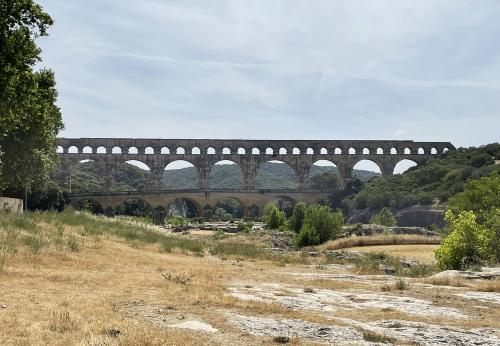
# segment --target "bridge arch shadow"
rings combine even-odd
[[[298,177],[296,171],[289,163],[278,160],[269,160],[260,166],[257,172],[255,180],[255,185],[256,189],[298,189]]]
[[[151,205],[143,199],[137,198],[130,199],[126,199],[115,208],[115,215],[121,215],[134,217],[149,218],[153,217],[153,209]]]
[[[240,166],[236,162],[229,160],[222,160],[217,162],[210,167],[209,178],[209,189],[244,189],[244,178],[242,170]]]
[[[101,204],[97,201],[93,199],[89,198],[85,198],[79,200],[76,206],[77,210],[89,212],[96,215],[100,215],[104,214],[104,209]]]
[[[244,216],[245,212],[243,203],[236,198],[230,197],[220,199],[213,208],[213,218],[225,221],[229,221],[233,219],[241,218]]]
[[[192,199],[185,197],[181,197],[176,199],[170,203],[166,207],[166,217],[172,217],[189,218],[202,217],[202,208],[197,202]]]

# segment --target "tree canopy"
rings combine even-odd
[[[46,69],[35,70],[36,64],[41,62],[41,51],[34,41],[38,38],[47,35],[47,30],[53,23],[52,19],[40,6],[31,0],[1,0],[0,5],[0,190],[19,191],[25,187],[40,184],[47,178],[53,163],[57,160],[56,147],[56,136],[63,126],[60,110],[56,105],[57,94],[53,72]]]

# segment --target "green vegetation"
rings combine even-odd
[[[339,236],[340,229],[343,224],[343,217],[341,212],[332,212],[330,208],[331,207],[312,204],[306,208],[302,227],[296,238],[296,245],[300,247],[303,246],[320,244],[333,239]]]
[[[461,269],[480,264],[500,262],[500,171],[496,170],[489,176],[474,180],[469,180],[466,185],[464,191],[451,198],[446,216],[448,235],[436,252],[436,259],[440,267],[444,269]]]
[[[57,134],[63,127],[59,108],[55,105],[57,94],[53,72],[45,69],[35,70],[35,66],[41,61],[41,50],[35,45],[35,39],[42,36],[47,36],[47,30],[53,23],[52,18],[41,7],[30,0],[4,0],[0,6],[0,192],[5,189],[13,196],[22,196],[25,188],[43,183],[51,170],[53,162],[58,158],[55,150]]]
[[[288,221],[288,228],[292,231],[296,233],[299,233],[303,225],[304,220],[305,216],[306,205],[302,202],[298,202],[294,207],[292,214],[289,220]]]
[[[385,207],[380,211],[380,212],[376,214],[370,219],[370,223],[373,224],[381,225],[385,226],[392,227],[397,225],[397,221],[394,215],[389,208]]]
[[[265,207],[263,211],[263,215],[262,219],[266,224],[268,228],[273,229],[277,229],[284,225],[286,220],[285,213],[278,208],[275,204],[271,203],[270,203],[265,206]]]
[[[494,160],[500,158],[500,144],[496,143],[477,148],[461,149],[454,150],[431,159],[422,165],[411,168],[403,174],[391,176],[373,178],[362,186],[358,191],[354,190],[350,196],[343,195],[342,207],[344,211],[348,213],[354,210],[367,209],[381,209],[385,207],[397,209],[419,204],[424,205],[436,202],[447,202],[450,197],[464,190],[466,180],[479,178],[488,175],[493,171],[500,170],[498,166],[494,165]]]

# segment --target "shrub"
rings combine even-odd
[[[275,204],[271,203],[267,205],[266,205],[264,209],[263,222],[265,222],[268,228],[273,229],[277,229],[285,223],[285,213],[279,210],[277,206]]]
[[[442,269],[464,269],[491,260],[492,256],[490,247],[492,240],[485,227],[477,223],[475,214],[471,211],[464,211],[455,216],[452,211],[448,210],[445,215],[446,222],[448,223],[450,229],[450,233],[443,241],[440,247],[436,250],[435,254],[438,267]]]
[[[302,228],[296,238],[296,242],[297,246],[317,245],[337,237],[343,224],[343,217],[341,212],[332,212],[328,206],[322,206],[313,204],[308,206],[306,209]]]
[[[370,219],[370,223],[375,224],[392,227],[397,225],[397,223],[396,219],[390,209],[384,207],[380,212],[375,215]]]
[[[294,207],[293,211],[288,223],[289,227],[290,230],[296,233],[299,233],[302,227],[305,215],[305,211],[306,207],[305,203],[301,202],[298,202]]]

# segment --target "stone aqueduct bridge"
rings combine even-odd
[[[306,189],[305,183],[313,164],[319,160],[329,160],[338,167],[342,186],[349,182],[354,165],[362,160],[370,160],[378,165],[383,175],[393,174],[396,163],[406,159],[420,164],[432,156],[454,148],[450,142],[425,142],[378,140],[243,140],[221,139],[138,139],[116,138],[80,138],[76,139],[60,138],[58,142],[58,151],[61,163],[61,171],[63,179],[69,180],[71,167],[84,160],[93,160],[105,172],[106,188],[110,192],[72,195],[73,203],[84,198],[91,198],[99,202],[111,214],[114,209],[125,200],[132,198],[141,198],[148,202],[153,208],[167,205],[172,199],[183,197],[191,200],[198,206],[200,214],[215,206],[217,201],[229,197],[234,198],[240,202],[249,216],[258,212],[267,202],[278,196],[310,202],[327,197],[326,193]],[[122,193],[113,191],[114,183],[114,172],[118,165],[131,160],[142,162],[149,167],[156,183],[156,191]],[[258,170],[264,163],[275,160],[287,163],[297,175],[297,189],[279,191],[255,190],[255,182]],[[163,190],[161,180],[165,167],[170,163],[179,160],[190,162],[198,171],[200,189],[179,191]],[[222,160],[233,161],[242,169],[244,189],[240,190],[209,190],[209,174],[212,167]]]

